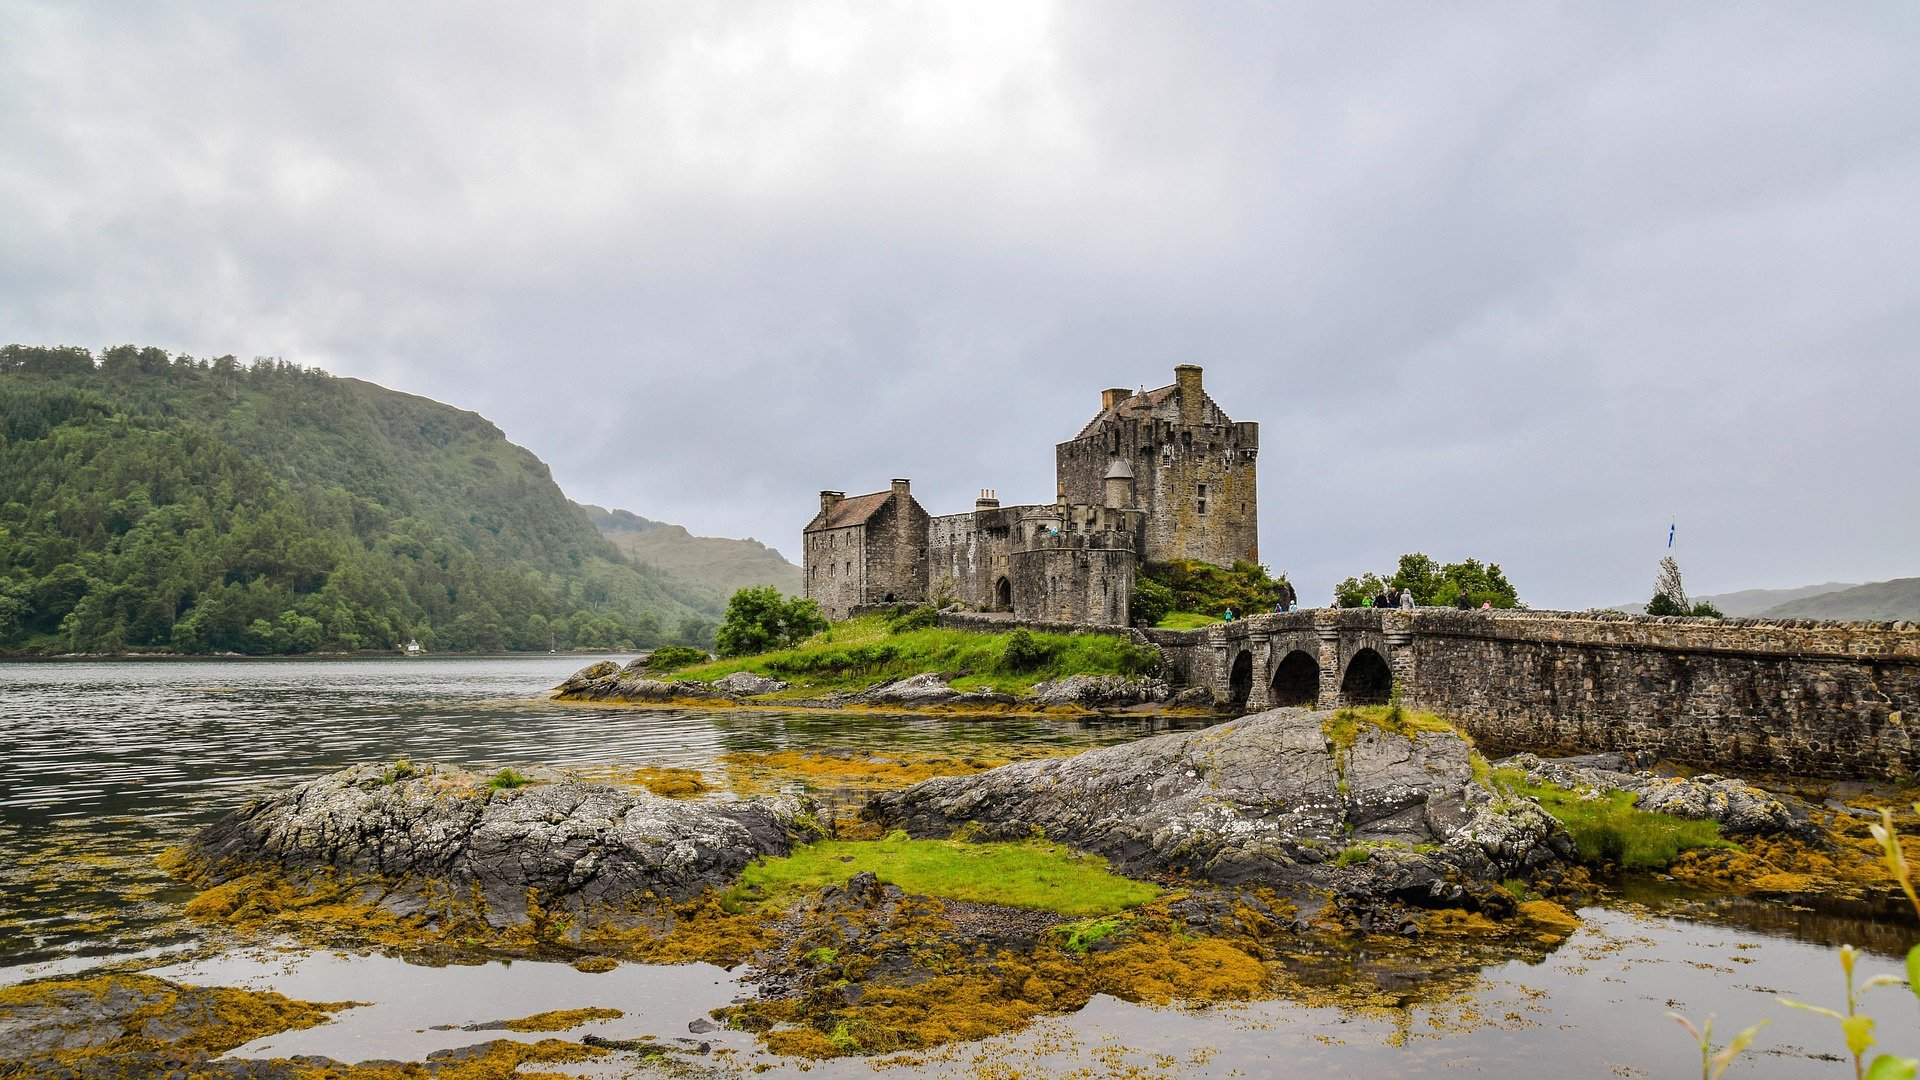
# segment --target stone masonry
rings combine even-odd
[[[908,480],[895,480],[888,491],[850,497],[839,491],[822,491],[820,511],[804,530],[803,549],[805,592],[836,620],[867,604],[932,602],[1029,619],[1089,625],[1123,625],[1129,621],[1135,575],[1143,563],[1192,558],[1224,566],[1257,556],[1256,423],[1234,423],[1203,390],[1201,367],[1180,364],[1173,383],[1152,391],[1104,390],[1099,411],[1074,439],[1056,446],[1057,496],[1053,503],[1003,506],[992,490],[983,490],[971,512],[930,517],[912,497]]]
[[[1766,772],[1811,776],[1909,778],[1920,774],[1920,745],[1911,729],[1920,716],[1920,628],[1913,624],[1770,622],[1523,611],[1483,612],[1424,607],[1413,612],[1324,609],[1260,616],[1187,632],[1147,631],[1168,659],[1170,682],[1209,688],[1219,701],[1249,710],[1287,704],[1329,706],[1396,699],[1449,717],[1490,750],[1557,752],[1643,751],[1674,762],[1743,775]]]

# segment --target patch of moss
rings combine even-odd
[[[549,1032],[564,1031],[590,1023],[621,1018],[625,1015],[621,1010],[608,1008],[588,1007],[572,1009],[548,1011],[504,1022],[500,1026],[506,1030],[518,1032]]]
[[[145,975],[106,975],[80,979],[57,979],[0,988],[0,1027],[47,1050],[40,1064],[64,1066],[89,1076],[97,1073],[89,1064],[106,1067],[111,1076],[117,1062],[166,1060],[181,1061],[216,1055],[267,1035],[317,1026],[354,1003],[317,1004],[292,1000],[276,993],[233,988],[185,986]]]
[[[996,768],[1016,760],[1073,753],[1080,749],[1045,746],[1021,747],[1008,746],[1004,751],[967,753],[853,750],[783,750],[767,752],[735,752],[722,755],[735,791],[748,794],[797,782],[811,788],[846,789],[870,792],[902,788],[936,776],[969,775]]]
[[[1323,732],[1330,746],[1336,753],[1351,750],[1366,730],[1374,729],[1415,741],[1427,733],[1446,733],[1460,735],[1458,729],[1435,714],[1405,708],[1400,705],[1344,707],[1329,715],[1323,722]]]
[[[1169,630],[1190,630],[1205,627],[1222,621],[1220,617],[1194,612],[1175,611],[1167,613],[1155,624],[1155,628]]]
[[[1582,860],[1593,864],[1616,865],[1629,870],[1656,870],[1669,868],[1686,852],[1707,849],[1735,849],[1739,846],[1722,837],[1718,823],[1641,810],[1634,805],[1637,797],[1629,792],[1614,792],[1597,795],[1528,781],[1523,771],[1501,767],[1490,772],[1493,787],[1534,799],[1569,831]]]
[[[712,790],[698,770],[673,767],[641,767],[615,771],[613,779],[642,787],[657,795],[670,798],[691,798],[706,794]]]
[[[827,840],[800,847],[787,857],[764,860],[747,868],[729,896],[742,901],[782,900],[844,882],[861,871],[872,871],[879,880],[918,895],[1047,911],[1072,917],[1103,915],[1141,905],[1159,895],[1159,887],[1112,874],[1104,859],[1042,841],[979,844],[950,840],[914,840],[889,838],[876,841]]]
[[[487,781],[487,786],[494,790],[511,790],[534,783],[533,779],[511,767],[502,769]]]
[[[796,995],[733,1006],[725,1014],[730,1023],[759,1033],[766,1046],[779,1053],[810,1059],[913,1051],[1020,1029],[1039,1016],[1078,1010],[1099,992],[1142,1004],[1203,1003],[1261,997],[1268,984],[1268,972],[1253,943],[1192,935],[1161,908],[1118,923],[1100,949],[1070,950],[1071,934],[1054,933],[1029,946],[982,946],[970,935],[958,933],[939,902],[909,898],[897,910],[842,913],[818,933],[846,933],[832,966],[804,974]],[[912,942],[913,971],[899,973],[892,958],[902,942]],[[861,987],[857,996],[841,992],[849,984]]]

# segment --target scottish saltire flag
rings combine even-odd
[[[1671,550],[1674,545],[1677,522],[1670,523],[1668,543],[1667,547]]]

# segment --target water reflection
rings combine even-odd
[[[487,768],[536,762],[562,766],[663,765],[713,770],[726,752],[807,748],[969,750],[1001,744],[1091,746],[1123,741],[1166,728],[1167,722],[1141,718],[1082,722],[1007,718],[959,719],[739,711],[661,712],[545,701],[549,688],[596,657],[536,656],[480,659],[277,660],[0,663],[0,808],[0,843],[13,857],[0,862],[0,967],[73,954],[100,955],[178,939],[179,888],[151,864],[162,849],[253,795],[353,763],[401,758]]]

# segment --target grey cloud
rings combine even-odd
[[[1015,3],[905,7],[763,4],[495,8],[339,5],[306,12],[238,5],[12,5],[0,19],[0,311],[9,339],[275,354],[475,408],[543,456],[573,496],[793,549],[818,487],[871,488],[907,474],[934,510],[966,506],[979,485],[1025,500],[1052,495],[1051,446],[1084,423],[1102,386],[1164,383],[1174,362],[1200,362],[1224,408],[1263,423],[1263,553],[1313,596],[1410,548],[1500,560],[1535,604],[1578,607],[1646,594],[1669,514],[1680,516],[1683,562],[1695,591],[1919,574],[1920,470],[1914,469],[1920,165],[1920,28],[1911,9],[1777,5],[1395,7]]]

